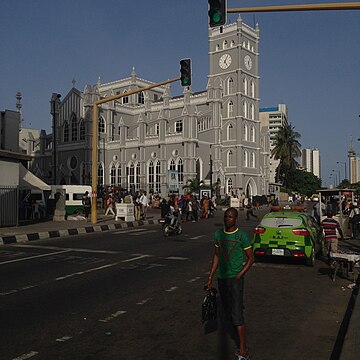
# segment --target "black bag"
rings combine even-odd
[[[217,301],[216,296],[217,290],[214,288],[210,288],[206,290],[207,292],[202,304],[202,321],[205,322],[211,320],[216,320],[217,316]]]

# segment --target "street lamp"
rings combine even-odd
[[[337,164],[343,164],[344,166],[344,180],[347,179],[347,173],[346,160],[345,162],[337,161]]]
[[[210,168],[210,187],[211,199],[213,195],[212,193],[213,189],[212,191],[213,185],[213,163],[212,156],[211,152],[212,144],[210,144],[210,158],[209,162]]]
[[[53,154],[53,184],[55,185],[57,181],[57,135],[58,137],[57,130],[57,118],[59,115],[59,110],[61,94],[55,93],[53,93],[50,101],[51,105],[51,110],[53,126],[53,132],[52,136],[53,140],[52,148]]]

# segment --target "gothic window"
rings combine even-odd
[[[121,183],[121,164],[118,163],[116,169],[116,176],[117,180],[116,178],[117,185],[119,185],[120,187]]]
[[[160,162],[161,161],[157,160],[155,168],[155,174],[156,172],[155,179],[155,191],[158,193],[160,193],[161,189],[161,175],[160,177],[161,171],[161,167]]]
[[[155,135],[159,135],[159,131],[160,125],[159,124],[155,124]]]
[[[250,118],[254,120],[255,118],[255,109],[254,104],[251,104],[250,107]]]
[[[110,185],[116,185],[116,168],[114,162],[111,166],[110,173]]]
[[[223,43],[223,49],[226,49],[228,47],[228,43],[227,40],[224,40]]]
[[[80,133],[80,138],[78,139],[82,140],[85,140],[85,126],[84,119],[81,119],[79,127]]]
[[[169,170],[176,170],[176,167],[175,162],[172,158],[169,165]]]
[[[254,99],[255,95],[255,84],[252,80],[251,85],[251,95]]]
[[[230,47],[234,47],[235,46],[235,42],[233,39],[230,44]]]
[[[98,166],[98,184],[103,185],[104,185],[104,169],[102,163],[99,163]]]
[[[253,151],[251,154],[251,162],[250,166],[251,168],[255,168],[255,154]]]
[[[177,122],[176,120],[175,127],[175,132],[177,133],[181,133],[183,130],[183,124],[182,120],[178,120]]]
[[[183,160],[180,158],[179,158],[177,167],[178,173],[178,181],[179,185],[182,184],[183,184],[183,169],[184,171],[183,164]]]
[[[249,165],[249,155],[247,150],[245,150],[244,153],[244,167],[248,167]]]
[[[110,131],[110,135],[111,141],[114,141],[115,139],[115,128],[114,119],[114,115],[112,112],[111,116],[111,120],[110,127],[111,125]]]
[[[230,77],[228,81],[228,94],[232,94],[234,93],[234,89],[233,88],[234,82],[233,78]]]
[[[243,139],[247,141],[248,141],[249,132],[248,129],[248,125],[246,124],[244,124],[243,133]]]
[[[248,109],[246,100],[243,104],[243,109],[244,117],[247,118],[248,116]]]
[[[138,103],[140,104],[144,104],[144,93],[142,92],[141,91],[138,95]]]
[[[231,124],[229,124],[227,128],[227,140],[231,140],[232,136],[233,129],[233,125]]]
[[[232,190],[233,186],[233,183],[231,178],[227,179],[227,194],[230,194]]]
[[[64,122],[63,133],[63,141],[65,142],[69,142],[69,125],[67,121]]]
[[[128,179],[129,187],[130,191],[134,191],[135,189],[135,169],[134,164],[135,163],[131,162],[128,167]]]
[[[77,121],[75,114],[73,114],[71,118],[71,141],[77,141],[78,136],[78,132]]]
[[[129,102],[129,97],[128,96],[124,96],[122,99],[122,104],[128,104]],[[126,90],[125,89],[123,93],[125,93],[128,91]]]
[[[150,161],[148,167],[148,183],[149,191],[155,190],[154,189],[154,166],[153,161]]]
[[[221,45],[217,44],[215,49],[216,51],[220,50],[220,46]]]
[[[139,191],[140,189],[140,163],[137,163],[136,168],[136,182],[135,187],[136,191]]]
[[[231,150],[229,150],[227,154],[227,165],[228,167],[232,166],[232,162],[233,154]]]
[[[253,126],[251,126],[250,135],[250,141],[255,142],[255,127]]]
[[[103,117],[101,117],[103,116],[99,117],[98,127],[98,131],[99,135],[101,133],[105,133],[105,121]]]
[[[231,99],[228,104],[228,117],[232,117],[233,115],[233,106],[234,108],[233,104],[234,105]]]
[[[244,93],[246,95],[248,95],[248,81],[246,77],[243,79]]]

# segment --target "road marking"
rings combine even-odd
[[[33,351],[29,352],[30,353],[20,355],[20,356],[13,359],[11,360],[23,360],[28,359],[38,354],[38,352],[34,351]]]
[[[96,271],[103,270],[103,269],[115,266],[119,264],[117,261],[116,263],[114,263],[102,266],[101,267],[93,268],[86,270],[66,275],[61,277],[55,278],[56,281],[64,280],[75,276],[79,276],[82,275]]]
[[[45,257],[49,256],[63,253],[68,252],[70,251],[66,250],[62,250],[64,251],[59,251],[51,253],[46,254],[36,255],[29,257],[18,259],[10,260],[2,262],[0,262],[0,265],[17,262],[23,261],[30,260],[37,258]]]
[[[104,319],[100,319],[97,321],[101,322],[105,322],[105,323],[121,315],[126,313],[126,311],[121,310],[119,311],[118,311],[113,314],[112,314],[108,317]]]
[[[73,337],[69,336],[64,336],[60,338],[57,338],[56,341],[58,342],[64,342],[69,340]]]
[[[153,299],[152,298],[148,298],[146,299],[145,299],[141,301],[136,303],[138,305],[143,305],[149,301]]]
[[[141,228],[137,228],[135,229],[130,229],[115,231],[111,233],[116,234],[121,234],[128,233],[143,232],[149,230],[147,229]]]
[[[120,261],[123,263],[125,263],[138,260],[143,258],[152,257],[152,255],[141,255],[134,258],[131,258],[126,260]]]
[[[11,245],[12,247],[29,248],[33,248],[51,250],[62,250],[72,252],[86,252],[91,253],[110,254],[119,254],[119,252],[118,251],[104,250],[82,249],[84,248],[70,248],[56,247],[50,246],[30,245],[20,245],[16,244],[18,245]]]
[[[175,287],[171,287],[171,288],[164,291],[168,292],[172,292],[178,289],[178,287],[174,286]]]
[[[155,230],[150,230],[146,232],[146,235],[152,233],[156,233],[159,231]],[[141,236],[144,234],[142,233],[141,233],[137,232],[139,233],[134,233],[131,235],[136,236]]]
[[[190,240],[196,240],[201,238],[205,236],[206,235],[198,235],[200,236],[192,237],[191,236]]]
[[[192,279],[191,279],[187,281],[187,282],[191,283],[196,281],[202,278],[198,277],[197,277]]]
[[[170,256],[171,257],[167,257],[163,259],[170,260],[176,260],[183,261],[190,260],[190,259],[186,257],[182,257]]]

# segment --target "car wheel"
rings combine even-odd
[[[315,264],[315,252],[313,247],[311,253],[311,254],[309,258],[307,258],[306,263],[307,266],[309,266],[313,267]]]

